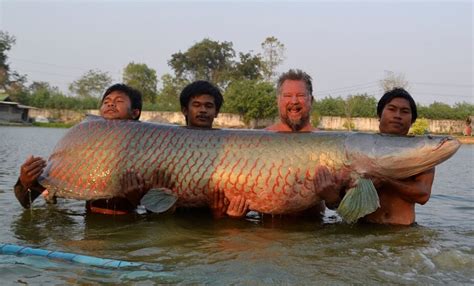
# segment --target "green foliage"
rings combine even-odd
[[[443,103],[435,102],[430,105],[426,107],[426,106],[417,105],[418,113],[419,117],[422,117],[430,119],[442,119],[463,120],[467,117],[474,114],[474,105],[466,102],[461,103],[457,103],[453,106]]]
[[[16,72],[11,70],[7,62],[7,53],[12,47],[16,41],[15,37],[8,34],[8,32],[0,31],[0,88],[6,91],[9,95],[15,94],[21,92],[23,85],[26,81],[26,76],[20,75]]]
[[[311,122],[312,126],[313,126],[317,127],[319,124],[321,120],[321,116],[315,108],[313,107],[312,111],[311,112]]]
[[[32,122],[33,126],[41,127],[54,128],[69,128],[75,125],[77,123],[71,123],[53,122],[48,123]]]
[[[74,94],[82,98],[91,97],[99,98],[101,96],[108,86],[111,86],[112,80],[108,73],[97,70],[89,70],[80,78],[69,85],[69,90]]]
[[[188,82],[180,80],[177,78],[169,74],[166,74],[161,77],[161,79],[163,86],[158,95],[157,98],[156,104],[151,105],[147,104],[144,105],[144,109],[149,110],[172,111],[180,111],[180,105],[179,98],[180,92]]]
[[[93,109],[97,109],[99,105],[99,98],[87,97],[80,98],[67,96],[61,93],[57,87],[53,87],[45,82],[33,82],[26,91],[22,92],[17,99],[20,103],[40,108],[65,109],[76,110]]]
[[[346,118],[346,119],[343,124],[343,127],[350,131],[354,129],[355,127],[355,125],[351,118]]]
[[[211,40],[206,38],[190,47],[186,52],[179,52],[172,55],[168,63],[175,73],[177,78],[191,82],[197,80],[207,80],[221,87],[225,87],[229,81],[229,78],[232,70],[235,53],[232,42],[220,42]]]
[[[321,100],[317,100],[313,105],[313,110],[322,116],[345,116],[345,104],[344,100],[340,97],[335,98],[329,97],[325,97],[325,98]]]
[[[273,85],[267,82],[261,82],[253,80],[242,80],[232,82],[224,93],[225,103],[225,112],[228,112],[240,114],[243,118],[244,122],[248,125],[251,120],[256,120],[275,117],[278,112],[275,95],[275,89]]]
[[[265,68],[265,64],[260,56],[261,55],[253,55],[249,53],[239,53],[240,61],[235,64],[234,70],[231,77],[235,80],[259,80],[263,79],[263,72]]]
[[[176,79],[183,82],[191,82],[197,80],[205,80],[209,81],[223,89],[225,89],[230,82],[244,80],[261,80],[267,68],[267,64],[259,54],[245,53],[239,52],[239,58],[236,60],[236,53],[231,42],[219,42],[208,39],[204,39],[190,47],[187,51],[173,54],[168,63],[175,73]]]
[[[157,95],[157,78],[156,71],[150,68],[145,64],[138,64],[131,62],[125,68],[123,74],[123,82],[128,85],[138,90],[142,93],[144,103],[155,103]]]
[[[346,102],[346,116],[351,117],[376,117],[376,112],[377,100],[372,96],[365,94],[359,94],[357,95],[351,95],[344,101]],[[350,113],[347,112],[350,109]]]
[[[409,134],[418,135],[423,135],[429,133],[429,123],[427,119],[423,118],[417,118],[417,119],[412,125],[409,131]]]

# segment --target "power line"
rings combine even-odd
[[[54,64],[42,62],[25,59],[15,58],[10,58],[17,61],[33,63],[34,64],[50,66],[54,67],[70,69],[85,70],[86,70],[86,68],[69,66],[65,66]]]
[[[51,75],[63,77],[70,78],[77,78],[81,76],[75,75],[65,74],[61,74],[48,72],[36,70],[29,70],[25,69],[24,72],[30,72],[42,75]]]
[[[350,86],[343,87],[331,89],[320,91],[317,92],[320,93],[327,93],[340,91],[347,90],[352,90],[358,87],[362,87],[366,86],[367,87],[375,85],[379,84],[378,83],[377,81],[373,82],[361,84],[358,84]]]
[[[436,86],[445,86],[452,87],[469,88],[473,88],[474,86],[474,85],[470,84],[460,84],[442,83],[438,83],[420,82],[409,82],[409,84],[427,85]]]
[[[89,68],[83,67],[71,66],[59,65],[54,63],[50,63],[39,61],[32,60],[28,59],[16,58],[11,57],[9,58],[17,61],[30,63],[38,65],[42,65],[60,68],[67,69],[72,69],[84,71],[95,70],[97,70],[97,68],[93,68],[87,67]],[[113,68],[113,70],[116,70],[116,68]]]

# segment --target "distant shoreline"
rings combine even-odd
[[[463,144],[474,144],[474,136],[454,136]]]

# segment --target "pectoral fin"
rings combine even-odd
[[[342,200],[337,210],[339,214],[343,219],[345,221],[349,223],[354,223],[360,218],[375,211],[376,209],[380,207],[378,194],[371,180],[362,178],[359,178],[355,187],[348,190],[346,194]]]
[[[164,188],[152,189],[147,192],[143,197],[139,203],[144,206],[147,210],[156,213],[162,213],[167,211],[173,207],[176,202],[178,198],[175,194],[170,192],[169,189]]]

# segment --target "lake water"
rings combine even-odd
[[[143,267],[113,270],[31,256],[0,255],[0,276],[3,284],[90,284],[103,283],[150,284],[154,283],[213,284],[242,284],[247,285],[276,284],[365,284],[399,284],[403,285],[424,284],[445,285],[474,283],[474,145],[463,145],[451,159],[437,167],[431,199],[425,206],[417,206],[417,226],[403,227],[342,224],[334,212],[328,211],[322,222],[298,219],[287,220],[271,219],[263,221],[253,220],[214,220],[206,213],[182,213],[165,216],[148,216],[134,215],[122,216],[86,215],[83,201],[61,200],[55,205],[46,205],[40,197],[30,210],[24,210],[16,200],[12,188],[18,178],[20,166],[29,154],[48,156],[57,141],[68,130],[27,127],[0,127],[0,213],[2,220],[0,231],[0,242],[107,258],[146,263]]]

